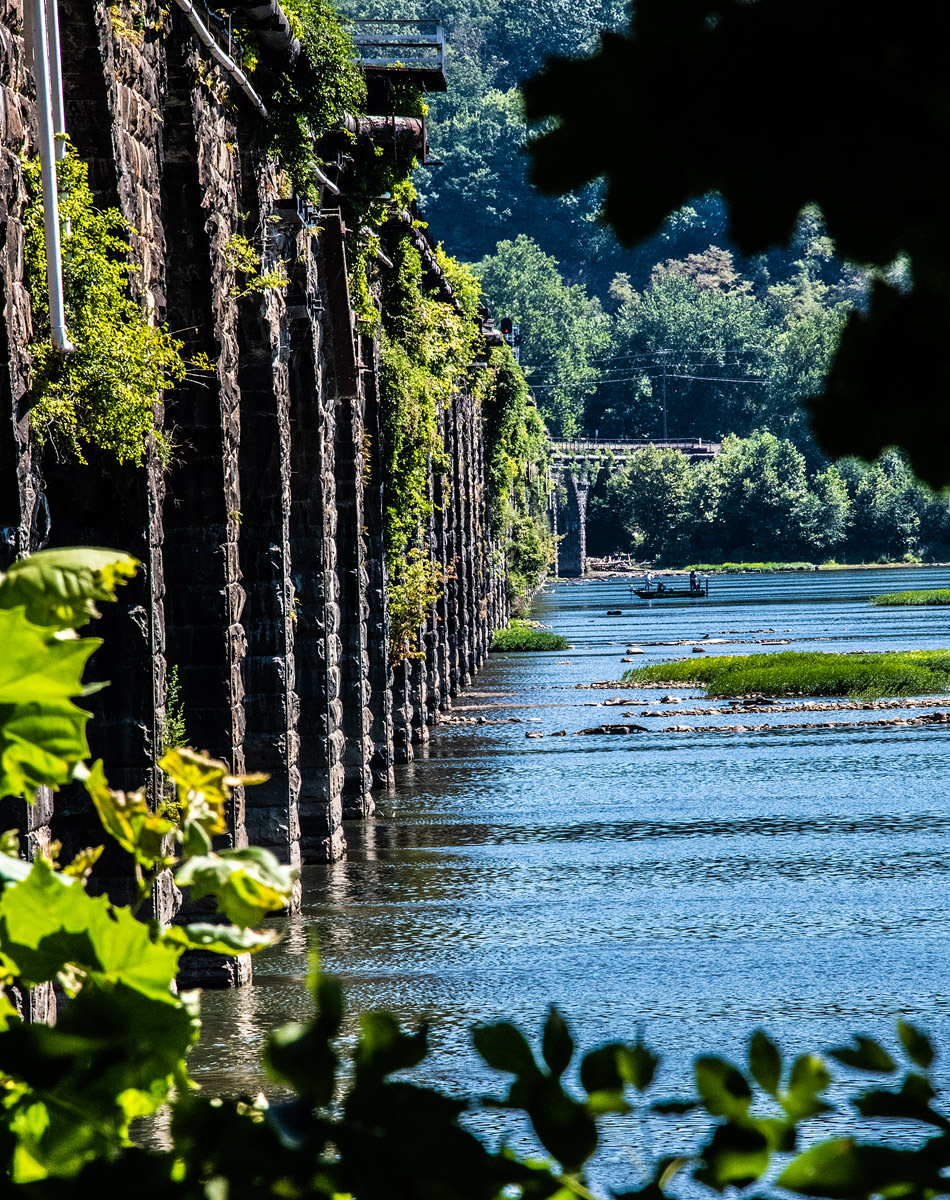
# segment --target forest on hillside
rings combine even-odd
[[[495,317],[511,317],[521,328],[521,362],[552,433],[662,438],[661,394],[665,377],[669,436],[718,438],[730,432],[745,435],[761,425],[805,443],[808,433],[795,401],[817,383],[830,355],[846,306],[861,301],[866,286],[863,274],[837,260],[818,213],[804,213],[791,243],[753,260],[740,260],[727,235],[725,209],[716,195],[700,196],[669,218],[653,238],[633,250],[624,248],[600,220],[601,191],[597,184],[559,198],[540,194],[529,184],[526,146],[535,133],[525,125],[520,84],[553,56],[577,57],[594,50],[600,30],[625,26],[626,5],[617,0],[575,4],[567,0],[534,0],[530,5],[506,6],[495,1],[451,0],[440,12],[446,30],[448,91],[427,96],[431,156],[441,163],[415,172],[420,212],[453,254],[474,264]],[[407,19],[426,15],[415,0],[342,0],[341,9],[354,18]],[[605,119],[592,110],[591,122]]]

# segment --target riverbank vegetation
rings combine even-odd
[[[500,652],[557,651],[566,649],[569,643],[565,637],[537,628],[533,623],[523,620],[513,619],[507,629],[500,629],[495,632],[491,649]]]
[[[939,606],[950,605],[950,589],[934,589],[881,594],[870,598],[872,604],[879,606]]]
[[[702,573],[737,574],[749,572],[761,573],[814,571],[817,564],[805,562],[722,562],[717,564],[709,563],[699,563],[687,564],[684,570],[695,570]]]
[[[861,697],[926,695],[944,692],[950,685],[950,650],[843,654],[812,652],[712,656],[655,664],[628,670],[622,677],[623,682],[640,687],[680,686],[702,686],[710,696],[733,697],[755,694],[766,696],[840,696]]]
[[[108,839],[130,856],[136,883],[132,905],[111,902],[88,883],[103,847],[87,847],[69,862],[57,862],[58,848],[30,838],[34,861],[19,857],[28,842],[11,829],[0,836],[0,1172],[24,1196],[71,1198],[92,1192],[164,1200],[217,1196],[390,1200],[393,1195],[438,1196],[454,1200],[591,1200],[595,1186],[586,1172],[601,1144],[605,1121],[628,1120],[636,1152],[629,1192],[661,1200],[680,1195],[686,1179],[699,1196],[749,1188],[767,1175],[790,1194],[864,1200],[873,1195],[942,1195],[950,1154],[930,1072],[937,1052],[922,1030],[899,1019],[894,1047],[860,1035],[850,1044],[788,1060],[766,1032],[755,1030],[738,1065],[709,1053],[697,1055],[687,1096],[657,1099],[660,1058],[642,1039],[609,1042],[579,1056],[570,1029],[556,1008],[548,1011],[539,1048],[507,1021],[474,1027],[473,1049],[504,1084],[501,1096],[450,1096],[406,1077],[430,1052],[426,1025],[407,1032],[389,1012],[364,1013],[350,1037],[342,988],[312,960],[308,983],[315,1013],[307,1023],[283,1025],[267,1035],[262,1059],[280,1097],[230,1098],[201,1093],[188,1075],[188,1053],[200,1035],[199,993],[178,991],[175,973],[185,948],[233,955],[273,944],[276,934],[252,928],[287,901],[296,873],[259,848],[213,850],[233,788],[261,777],[230,777],[226,766],[186,749],[167,751],[158,764],[174,784],[174,801],[153,812],[144,791],[126,795],[108,788],[102,762],[89,763],[85,713],[73,702],[84,693],[82,669],[99,642],[75,634],[137,569],[133,559],[111,551],[69,550],[40,553],[15,565],[0,581],[0,795],[32,800],[40,786],[83,785]],[[143,906],[159,873],[171,870],[194,899],[212,896],[223,922],[164,926],[148,919]],[[534,1145],[499,1146],[462,1125],[463,1114],[495,1114],[500,1106],[519,1116]],[[869,1077],[849,1102],[845,1138],[830,1137],[832,1061]],[[49,988],[55,980],[67,998],[54,1025],[24,1022],[18,1007],[28,987]],[[132,1119],[169,1109],[160,1146],[133,1146],[128,1135]],[[663,1152],[665,1128],[674,1137],[685,1113],[696,1131],[694,1149],[673,1159]],[[855,1136],[855,1116],[887,1118],[886,1141]],[[903,1122],[937,1132],[910,1144]]]
[[[718,457],[693,465],[677,450],[657,445],[635,452],[624,467],[614,467],[605,454],[602,466],[595,462],[584,467],[592,483],[589,501],[588,548],[591,554],[627,553],[665,565],[759,562],[820,563],[832,557],[839,563],[855,563],[945,560],[950,556],[950,495],[934,492],[917,481],[900,454],[892,450],[871,466],[851,459],[810,469],[804,454],[788,439],[760,429],[746,438],[726,437]]]

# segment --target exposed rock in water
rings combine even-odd
[[[603,734],[622,735],[643,732],[648,732],[648,728],[637,724],[604,724],[598,727],[589,728],[576,731],[575,736]]]

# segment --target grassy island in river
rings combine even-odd
[[[568,645],[567,639],[538,628],[526,621],[513,620],[509,628],[495,631],[491,649],[495,651],[510,652],[533,651],[554,651],[566,649]]]
[[[845,654],[813,652],[789,652],[735,656],[718,656],[656,664],[628,670],[622,677],[624,683],[642,687],[700,685],[713,696],[740,696],[752,693],[770,696],[903,696],[939,693],[950,687],[950,650]]]
[[[950,589],[935,589],[929,590],[907,591],[883,594],[870,597],[871,603],[877,606],[937,606],[950,605]]]

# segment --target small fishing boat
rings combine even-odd
[[[649,580],[644,586],[632,589],[635,595],[645,600],[666,599],[693,599],[704,598],[708,596],[709,585],[708,578],[704,580],[698,580],[695,586],[684,588],[674,588],[668,587],[662,582],[654,584]]]

